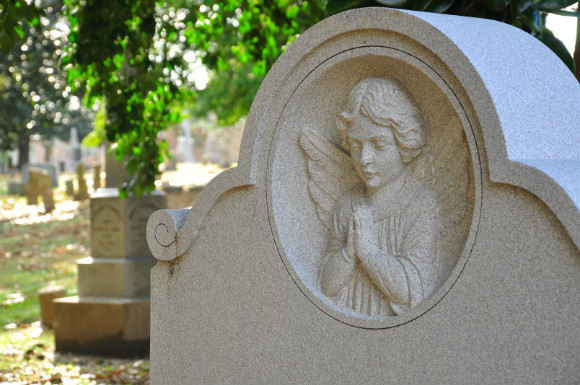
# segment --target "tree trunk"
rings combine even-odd
[[[6,172],[10,169],[10,165],[8,163],[9,156],[7,151],[4,151],[0,150],[0,173],[2,173]]]
[[[29,153],[30,137],[28,133],[28,132],[21,134],[19,140],[19,145],[18,170],[22,170],[23,165],[29,163]]]
[[[577,23],[576,39],[574,53],[575,73],[576,77],[579,82],[580,82],[580,17],[576,17]],[[577,11],[580,12],[580,6]]]

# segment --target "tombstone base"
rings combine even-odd
[[[56,351],[65,352],[120,357],[142,356],[149,354],[150,304],[148,299],[85,298],[78,297],[69,297],[54,300],[55,317],[54,322],[54,330]]]
[[[114,297],[131,298],[148,297],[150,292],[150,282],[148,278],[150,273],[150,269],[155,265],[156,260],[151,256],[137,259],[115,258],[98,258],[88,257],[77,260],[78,280],[78,294],[82,297]]]
[[[54,319],[54,309],[53,300],[57,298],[61,298],[65,297],[65,289],[61,286],[50,286],[44,288],[40,290],[38,295],[41,311],[41,321],[42,325],[51,328],[53,327]]]

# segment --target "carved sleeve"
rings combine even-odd
[[[324,294],[331,298],[337,297],[341,292],[349,283],[355,273],[356,265],[356,260],[354,255],[349,255],[346,246],[346,239],[348,230],[347,225],[348,218],[344,218],[340,211],[338,203],[334,213],[333,226],[333,230],[330,239],[328,251],[323,266],[321,276],[321,289]]]

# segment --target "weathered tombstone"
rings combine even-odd
[[[155,211],[166,207],[164,194],[156,190],[152,195],[141,198],[130,197],[121,199],[117,188],[100,188],[90,197],[91,233],[91,256],[77,261],[78,281],[78,296],[55,300],[55,338],[57,351],[117,356],[129,356],[146,354],[149,350],[150,270],[155,261],[147,247],[145,239],[146,226],[148,217]],[[107,163],[107,170],[112,170],[111,175],[123,174],[122,164],[114,162],[122,170],[113,170],[114,165]]]
[[[193,152],[194,142],[189,125],[188,121],[183,121],[180,126],[181,131],[184,135],[178,136],[177,151],[180,156],[181,160],[186,163],[194,163],[195,161]]]
[[[93,182],[93,186],[94,190],[101,188],[101,166],[99,165],[95,165],[94,167]]]
[[[71,154],[72,162],[73,166],[82,161],[82,149],[81,144],[78,138],[78,134],[76,126],[71,128],[70,143],[69,143]]]
[[[246,125],[238,166],[219,175],[203,190],[191,210],[167,210],[154,213],[147,224],[147,239],[158,264],[152,269],[151,384],[228,383],[385,383],[394,384],[577,383],[580,378],[578,321],[580,317],[580,87],[568,69],[538,40],[505,24],[485,20],[376,8],[344,12],[325,20],[300,36],[283,54],[262,83]]]
[[[34,169],[38,170],[39,169],[45,171],[49,176],[52,187],[58,187],[58,178],[59,176],[57,168],[52,164],[48,163],[35,163],[31,164],[24,164],[21,171],[22,175],[22,181],[24,184],[28,184],[29,176],[29,170]]]
[[[10,164],[8,152],[2,151],[0,153],[0,173],[6,173],[10,168]]]
[[[106,175],[105,182],[105,188],[119,188],[124,181],[128,180],[129,176],[128,172],[116,161],[114,155],[110,153],[107,153],[105,163],[105,171]]]
[[[71,197],[73,197],[75,193],[74,190],[74,180],[70,179],[65,181],[66,194]]]
[[[78,190],[75,194],[74,196],[74,200],[79,201],[88,199],[89,197],[88,187],[84,176],[84,168],[83,164],[78,163],[77,166],[76,175],[77,173],[77,182]]]
[[[20,182],[9,181],[7,186],[8,190],[8,192],[7,190],[8,195],[17,195],[21,196],[26,195],[27,187],[28,186],[24,183]]]
[[[41,324],[47,327],[52,328],[54,323],[54,307],[53,300],[59,298],[65,297],[66,294],[64,288],[61,286],[49,286],[40,290],[38,296],[40,306],[41,310]]]
[[[27,205],[36,205],[38,202],[38,195],[42,196],[44,207],[46,212],[52,211],[55,207],[51,182],[48,173],[44,170],[32,168],[28,170],[29,175],[27,189]]]

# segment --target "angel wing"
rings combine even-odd
[[[444,266],[443,268],[452,267],[461,254],[465,241],[460,241],[466,237],[469,227],[466,222],[471,218],[470,212],[470,202],[472,202],[473,188],[471,168],[471,162],[466,141],[459,121],[450,120],[446,126],[438,134],[431,137],[421,156],[409,168],[414,178],[418,180],[425,188],[429,189],[437,200],[439,215],[439,247]]]
[[[445,270],[452,268],[461,254],[469,227],[466,222],[471,218],[470,202],[472,202],[473,192],[471,165],[468,148],[460,122],[451,120],[436,134],[430,137],[421,155],[407,166],[414,178],[433,194],[437,201],[439,214],[439,245],[442,267]],[[304,128],[300,133],[299,142],[307,157],[307,168],[309,176],[308,190],[315,205],[318,217],[324,226],[331,231],[332,229],[334,207],[340,197],[360,180],[350,160],[349,155],[310,128]]]
[[[327,229],[331,230],[333,225],[333,216],[335,204],[344,193],[360,181],[348,154],[337,147],[316,132],[309,128],[305,128],[300,131],[299,142],[301,147],[307,155],[307,168],[309,176],[309,182],[308,187],[310,195],[315,204],[318,217],[322,223]]]

